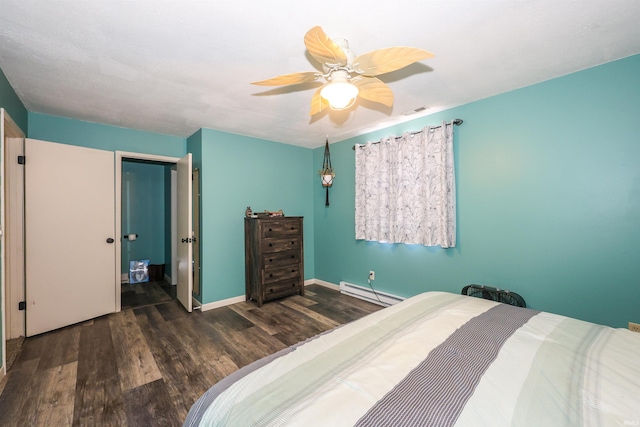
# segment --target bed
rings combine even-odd
[[[590,323],[558,315],[445,292],[426,292],[248,365],[214,385],[192,406],[184,426],[273,426],[277,425],[376,426],[611,426],[640,425],[640,334]]]

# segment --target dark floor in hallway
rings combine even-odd
[[[142,283],[131,284],[127,283],[122,283],[121,300],[121,309],[141,307],[171,301],[176,299],[176,287],[163,280],[164,281],[153,281]]]

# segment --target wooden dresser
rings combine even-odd
[[[267,217],[263,218],[245,218],[246,299],[256,301],[259,308],[267,301],[295,294],[304,295],[303,240],[303,217]]]

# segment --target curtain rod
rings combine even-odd
[[[460,119],[453,119],[451,123],[452,125],[456,125],[458,126],[462,124],[464,120]],[[411,132],[409,133],[412,135],[418,134],[422,132],[422,129],[421,131]],[[436,126],[431,126],[430,128],[434,129],[439,128],[442,126],[440,125]],[[354,150],[356,149],[356,145],[355,145],[351,148]],[[377,144],[380,142],[374,142],[371,144]],[[400,137],[395,137],[395,139],[402,138]]]

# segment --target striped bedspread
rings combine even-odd
[[[553,314],[514,307],[476,298],[440,292],[429,292],[414,297],[243,368],[214,386],[194,404],[185,422],[189,426],[455,426],[613,426],[640,425],[640,334],[593,324]]]

